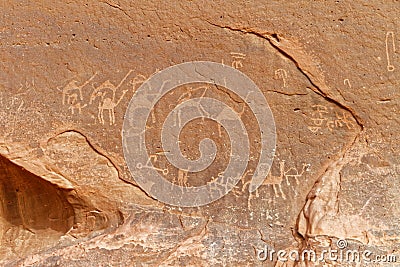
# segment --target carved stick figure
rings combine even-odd
[[[287,76],[287,72],[283,69],[277,69],[274,74],[274,78],[277,79],[282,79],[283,83],[283,87],[286,87],[287,86],[286,82]]]
[[[387,65],[387,70],[390,72],[394,71],[395,69],[394,65],[392,65],[390,58],[389,40],[390,36],[392,40],[392,49],[394,54],[396,52],[395,43],[394,33],[390,31],[388,33],[387,31],[386,37],[385,44],[386,42],[386,47]]]
[[[347,84],[350,89],[352,87],[350,82],[349,79],[344,79],[344,85],[346,85]]]
[[[83,101],[82,89],[97,75],[97,71],[96,73],[81,85],[79,86],[77,85],[77,81],[75,80],[70,81],[62,90],[63,96],[62,101],[63,105],[66,104],[74,104],[76,103],[78,99],[78,94],[80,100]]]
[[[188,187],[188,170],[179,169],[178,172],[178,185],[183,187],[184,186]]]
[[[146,77],[143,75],[140,74],[138,75],[129,82],[132,86],[132,91],[135,92],[137,88],[135,87],[139,84],[142,84],[145,80],[146,82]]]

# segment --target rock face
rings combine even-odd
[[[5,266],[346,266],[354,263],[344,259],[326,258],[295,260],[295,253],[315,251],[318,256],[325,250],[372,252],[358,264],[380,259],[370,266],[396,266],[400,260],[400,158],[399,124],[400,46],[400,5],[394,1],[330,1],[326,2],[282,1],[238,1],[234,3],[187,1],[108,1],[76,1],[54,2],[2,1],[0,12],[0,200],[0,263]],[[274,117],[276,132],[276,148],[271,169],[261,186],[253,192],[249,192],[249,185],[261,156],[261,136],[256,115],[245,100],[224,86],[200,83],[182,85],[165,95],[154,107],[145,125],[146,151],[150,155],[148,167],[157,170],[168,182],[189,188],[205,185],[221,175],[231,160],[232,145],[228,131],[211,119],[198,118],[185,125],[179,135],[178,145],[183,156],[193,161],[203,156],[198,144],[205,138],[212,139],[218,152],[210,167],[196,173],[172,167],[164,151],[161,137],[167,115],[177,106],[191,99],[212,98],[223,102],[239,115],[248,135],[249,145],[249,160],[240,181],[222,198],[201,207],[182,207],[169,205],[155,199],[139,185],[129,171],[123,151],[122,134],[125,113],[130,100],[147,79],[167,67],[190,61],[217,62],[241,71],[256,84],[266,99]]]

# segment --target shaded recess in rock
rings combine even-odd
[[[72,206],[67,200],[68,190],[61,189],[8,160],[4,157],[0,156],[0,187],[1,211],[0,209],[1,243],[3,248],[11,249],[14,253],[19,254],[19,250],[24,250],[27,244],[22,244],[17,240],[21,239],[27,242],[33,242],[31,248],[39,249],[50,244],[55,242],[73,226],[74,220],[74,211]],[[26,238],[28,234],[32,238]]]

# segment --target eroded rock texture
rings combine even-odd
[[[346,249],[371,250],[373,260],[376,255],[396,255],[400,263],[400,186],[399,137],[400,25],[398,18],[400,7],[398,1],[236,1],[232,2],[218,1],[106,1],[40,1],[1,1],[0,6],[0,241],[0,263],[6,266],[344,266],[352,264],[332,259],[295,261],[262,260],[259,252],[265,248],[289,251],[337,249],[337,240],[348,242]],[[232,191],[217,201],[198,208],[181,208],[164,204],[150,197],[136,184],[125,163],[121,134],[125,111],[132,96],[144,81],[158,71],[176,64],[191,61],[213,61],[236,68],[252,79],[266,97],[275,119],[277,142],[273,165],[262,186],[250,194],[248,186],[260,156],[260,135],[254,115],[244,100],[223,87],[192,84],[177,88],[158,102],[146,125],[146,148],[156,169],[170,170],[164,179],[183,186],[198,186],[209,182],[225,169],[230,157],[229,134],[212,120],[196,120],[184,127],[180,135],[180,149],[187,158],[196,159],[200,156],[198,145],[203,138],[212,138],[216,143],[219,152],[212,165],[200,173],[183,173],[171,167],[163,152],[160,136],[165,118],[176,105],[195,97],[210,97],[224,102],[240,115],[248,133],[250,145],[250,155],[245,174]],[[369,266],[396,266],[393,256],[390,262],[375,262]]]

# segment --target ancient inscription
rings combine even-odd
[[[138,88],[130,102],[125,118],[123,130],[123,143],[125,159],[134,179],[148,194],[165,203],[177,206],[192,207],[205,205],[222,197],[231,191],[242,178],[245,173],[249,159],[250,147],[247,131],[241,119],[244,109],[244,105],[241,112],[237,112],[225,103],[205,95],[211,86],[223,86],[238,95],[251,110],[257,120],[261,136],[261,148],[258,165],[252,173],[252,178],[248,187],[249,192],[254,192],[262,183],[269,171],[275,150],[275,134],[274,119],[264,96],[254,83],[246,76],[237,70],[243,66],[240,60],[244,59],[244,54],[234,53],[232,67],[212,62],[189,62],[170,67],[153,75]],[[193,119],[208,119],[216,122],[228,133],[231,149],[228,165],[224,171],[214,175],[210,181],[201,186],[188,186],[188,176],[192,173],[200,172],[208,168],[215,160],[217,151],[214,141],[207,138],[202,140],[199,144],[200,157],[194,161],[185,157],[179,147],[179,138],[181,130]],[[190,87],[188,91],[179,97],[178,104],[166,117],[161,130],[162,148],[169,163],[178,169],[177,175],[171,183],[162,176],[169,173],[168,169],[160,168],[153,166],[158,158],[154,155],[148,155],[146,148],[146,123],[153,115],[155,106],[162,97],[180,85],[185,85],[191,83],[205,83],[205,85]],[[199,93],[199,97],[191,98]]]

